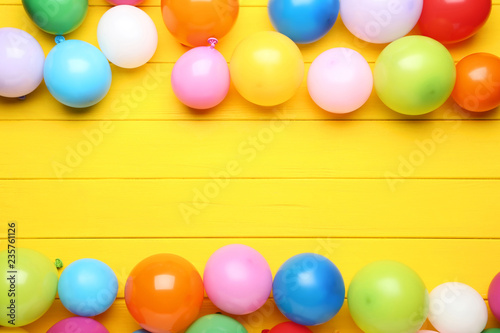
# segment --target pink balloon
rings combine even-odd
[[[220,309],[228,313],[235,315],[243,315],[248,314],[257,310],[264,305],[270,295],[272,287],[272,274],[269,265],[263,256],[257,251],[249,246],[238,244],[234,244],[225,246],[216,251],[209,259],[205,268],[204,275],[204,283],[207,294],[211,301]]]
[[[134,6],[138,5],[144,1],[145,0],[108,0],[108,2],[114,5],[129,5]]]
[[[317,105],[325,110],[333,113],[342,114],[348,113],[358,109],[365,104],[371,94],[373,87],[373,75],[370,67],[362,55],[355,51],[347,48],[335,48],[326,51],[319,55],[313,62],[309,70],[307,82],[308,89],[312,98]]]
[[[230,81],[229,69],[226,61],[222,54],[212,46],[208,47],[196,47],[187,52],[178,59],[173,69],[171,80],[174,93],[181,102],[190,107],[196,109],[208,109],[214,107],[223,101],[229,91]]]
[[[109,331],[101,324],[93,319],[81,317],[71,317],[60,321],[50,328],[46,333],[73,333],[77,332],[94,333],[109,333]]]
[[[499,321],[500,321],[500,273],[498,273],[492,281],[489,287],[488,294],[488,299],[491,310],[495,318]]]
[[[437,333],[439,332],[427,330],[421,330],[416,333]]]

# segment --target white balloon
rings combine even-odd
[[[421,15],[423,7],[423,0],[341,0],[340,5],[340,14],[343,21],[348,30],[357,37],[365,41],[372,43],[389,43],[407,35],[416,25]]]
[[[109,61],[120,67],[127,68],[134,68],[142,66],[150,60],[154,54],[156,50],[158,42],[158,35],[155,24],[147,14],[137,7],[126,5],[119,5],[108,10],[102,17],[99,22],[97,30],[98,43],[102,51]]]
[[[451,282],[438,285],[430,294],[430,304],[429,319],[432,325],[441,333],[481,333],[486,326],[488,318],[488,310],[485,302],[479,293],[471,287],[465,284],[456,282]]]

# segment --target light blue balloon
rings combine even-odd
[[[94,316],[103,313],[112,305],[116,298],[118,290],[118,281],[116,275],[110,267],[101,261],[93,259],[80,259],[69,265],[62,273],[59,280],[58,289],[59,297],[63,305],[71,312],[79,316],[86,317]]]
[[[141,330],[138,330],[132,333],[150,333],[150,332],[143,329],[139,329]]]
[[[46,59],[44,67],[44,79],[50,93],[61,103],[74,108],[82,108],[89,107],[96,104],[104,98],[110,89],[112,77],[110,65],[108,61],[102,52],[94,46],[86,42],[78,40],[66,40],[58,36],[58,44],[51,50]]]

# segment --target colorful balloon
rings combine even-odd
[[[118,281],[116,275],[110,267],[101,261],[93,259],[81,259],[72,263],[64,269],[60,277],[58,288],[59,297],[64,307],[74,314],[85,317],[89,317],[98,315],[106,311],[112,305],[116,298],[118,290]]]
[[[72,332],[99,333],[110,333],[103,325],[96,321],[90,318],[80,317],[71,317],[60,321],[50,328],[46,333],[68,333]]]
[[[492,281],[489,287],[488,294],[488,299],[491,310],[495,318],[499,321],[500,321],[500,273],[498,273]]]
[[[16,248],[15,252],[5,250],[0,252],[0,274],[3,277],[0,282],[0,307],[6,311],[0,318],[0,326],[17,327],[24,326],[33,322],[40,318],[51,306],[55,299],[57,290],[58,276],[57,270],[54,264],[44,255],[34,250],[22,248]],[[9,265],[14,265],[14,268],[17,273],[9,273],[14,269]],[[11,292],[12,285],[14,285],[15,292]]]
[[[23,5],[25,10],[31,19],[39,28],[48,33],[56,35],[62,35],[70,33],[79,27],[86,17],[88,9],[88,0],[55,1],[48,3],[47,0],[22,0]]]
[[[418,21],[422,12],[424,0],[376,0],[350,0],[346,1],[341,1],[340,11],[342,19],[345,25],[350,32],[357,37],[367,42],[383,44],[392,42],[408,34],[414,28]]]
[[[469,38],[478,32],[488,19],[492,8],[492,0],[425,0],[421,17],[418,24],[421,34],[437,40],[442,43],[453,43],[462,41]]]
[[[335,48],[324,52],[317,57],[313,62],[308,73],[307,84],[309,93],[314,102],[323,109],[332,113],[345,114],[356,110],[365,104],[370,96],[373,89],[373,75],[369,65],[362,55],[355,51],[347,48]]]
[[[244,315],[255,311],[262,307],[268,299],[270,295],[272,287],[272,274],[269,265],[263,256],[256,250],[248,246],[240,244],[232,244],[223,247],[214,252],[207,262],[204,273],[204,283],[207,294],[211,301],[220,309],[228,313],[236,315]]]
[[[464,58],[456,65],[457,73],[457,80],[453,91],[452,96],[456,103],[466,110],[476,112],[485,112],[497,108],[500,104],[500,71],[500,58],[494,55],[486,53],[475,53]]]
[[[453,90],[456,78],[456,73],[454,60],[448,50],[438,42],[430,38],[422,36],[407,36],[392,43],[383,50],[375,64],[374,75],[375,89],[382,102],[394,111],[408,115],[420,115],[428,113],[442,106],[450,96]]]
[[[303,81],[304,73],[304,64],[301,52],[294,42],[287,37],[277,32],[265,31],[253,34],[242,41],[236,48],[231,58],[230,69],[231,78],[238,92],[246,99],[255,104],[263,106],[274,106],[285,102],[294,96]]]
[[[393,261],[377,261],[366,266],[357,273],[351,283],[347,296],[351,316],[360,329],[367,333],[377,333],[381,332],[388,333],[417,332],[427,318],[429,300],[427,291],[423,282],[416,272],[404,264]]]
[[[205,46],[208,39],[213,38],[220,39],[226,35],[232,28],[238,16],[239,8],[239,0],[206,0],[202,1],[194,0],[162,0],[161,5],[162,13],[164,22],[171,33],[180,43],[190,47]]]
[[[13,98],[22,97],[34,91],[40,84],[43,78],[43,69],[45,58],[44,53],[39,43],[29,34],[22,30],[14,28],[0,28],[0,96]]]
[[[449,282],[437,286],[430,294],[430,303],[429,320],[434,327],[441,333],[481,333],[486,326],[488,319],[488,312],[486,304],[480,294],[471,287],[462,283],[454,282]]]
[[[108,10],[100,19],[97,30],[97,35],[99,46],[108,60],[119,67],[126,68],[136,68],[141,66],[148,62],[154,55],[158,44],[158,36],[155,24],[149,16],[143,11],[137,7],[126,5],[119,5]]]
[[[84,108],[94,105],[103,99],[109,91],[111,84],[111,69],[108,60],[97,48],[90,44],[79,40],[69,40],[58,43],[50,52],[46,60],[44,70],[44,76],[45,82],[50,93],[61,103],[74,108]]]
[[[337,19],[339,12],[339,0],[314,0],[306,1],[284,0],[270,0],[268,3],[268,11],[272,24],[277,31],[287,36],[295,42],[301,44],[305,44],[312,43],[322,38],[331,30]]]
[[[110,3],[114,5],[127,5],[136,6],[142,3],[145,0],[106,0]]]
[[[24,329],[20,328],[14,328],[0,327],[0,332],[3,333],[30,333]]]
[[[134,319],[146,330],[157,333],[177,333],[183,331],[196,320],[201,308],[204,296],[204,291],[202,279],[194,266],[183,258],[172,254],[156,254],[144,260],[134,267],[126,283],[125,290],[125,301],[128,309]]]
[[[342,307],[345,296],[345,285],[341,274],[337,267],[327,258],[318,254],[308,253],[304,253],[295,256],[287,260],[279,269],[275,277],[273,284],[273,295],[277,306],[282,313],[290,320],[298,324],[308,326],[323,324],[328,321],[336,315]]]
[[[185,333],[247,333],[247,330],[239,322],[232,318],[219,314],[212,314],[200,318],[194,323],[193,323]]]
[[[312,333],[312,331],[308,328],[304,326],[297,324],[293,322],[287,322],[279,324],[269,331],[269,333]]]
[[[214,48],[215,42],[212,40],[214,44],[209,47],[199,47],[191,49],[179,58],[172,71],[171,82],[174,93],[180,101],[189,107],[196,109],[207,109],[215,107],[223,101],[228,93],[230,85],[230,75],[228,66],[226,61],[222,54]]]

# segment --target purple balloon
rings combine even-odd
[[[36,39],[26,32],[22,30],[14,28],[0,28],[0,96],[15,98],[24,96],[35,90],[41,84],[43,77],[43,71],[45,56],[43,51]]]
[[[103,325],[96,321],[92,319],[83,317],[71,317],[60,321],[50,328],[46,333],[110,333]]]
[[[195,109],[207,109],[212,108],[222,102],[228,93],[230,84],[230,78],[229,69],[226,61],[222,54],[212,46],[208,47],[197,47],[190,50],[180,57],[176,63],[173,69],[171,80],[173,90],[178,99],[183,103],[188,106]]]

